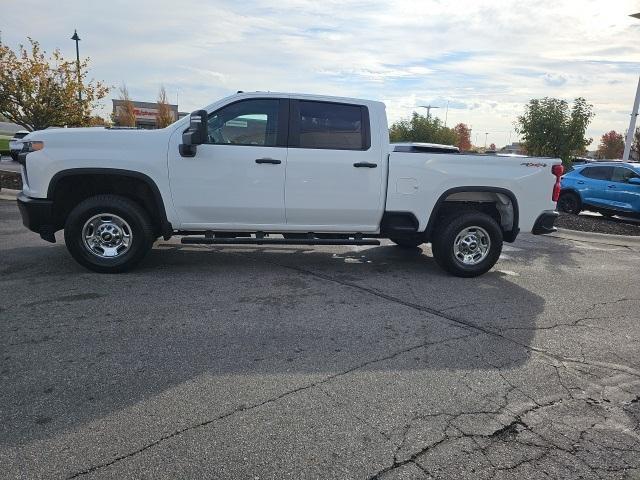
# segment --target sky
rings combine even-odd
[[[550,96],[569,100],[581,95],[594,105],[595,117],[587,133],[595,139],[589,149],[595,149],[601,135],[608,130],[626,131],[640,72],[640,21],[628,15],[640,11],[640,1],[579,1],[433,0],[407,1],[291,0],[263,1],[151,0],[68,1],[0,0],[0,31],[2,42],[14,48],[32,36],[49,52],[58,47],[65,56],[75,57],[74,29],[79,30],[81,57],[91,57],[90,76],[115,87],[99,113],[108,115],[118,87],[125,83],[133,100],[155,101],[161,84],[165,86],[170,102],[178,101],[180,111],[192,111],[238,90],[312,93],[384,100],[391,122],[425,110],[418,105],[439,106],[431,112],[451,126],[463,121],[472,127],[472,143],[483,147],[485,139],[499,147],[517,139],[513,124],[529,99]]]

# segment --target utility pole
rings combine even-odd
[[[634,137],[636,124],[636,120],[638,115],[638,110],[640,102],[640,79],[639,79],[634,102],[633,109],[631,115],[629,126],[626,137],[623,157],[623,161],[628,161]]]
[[[485,133],[485,142],[484,147],[486,151],[487,146],[487,142],[488,134],[490,133],[486,132]]]
[[[82,87],[81,78],[80,60],[79,55],[79,44],[80,38],[77,33],[77,30],[74,29],[74,33],[71,39],[75,41],[76,45],[77,68],[78,86],[78,99],[80,104],[82,102],[81,87]]]
[[[418,105],[418,107],[425,108],[427,109],[427,119],[429,119],[431,109],[436,109],[441,107],[435,106],[433,106],[429,104],[430,105]]]

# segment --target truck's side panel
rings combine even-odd
[[[519,204],[519,227],[521,232],[530,232],[539,214],[544,210],[555,210],[555,204],[552,200],[552,191],[555,180],[550,167],[561,162],[553,159],[535,159],[519,157],[490,156],[430,153],[391,153],[389,163],[389,178],[386,211],[413,212],[419,222],[419,231],[425,231],[433,209],[443,192],[455,188],[459,190],[465,187],[492,187],[512,192]]]
[[[38,139],[44,141],[45,146],[43,150],[31,153],[26,157],[26,164],[23,168],[23,193],[32,198],[47,198],[51,181],[58,172],[74,169],[103,169],[107,168],[143,174],[151,179],[157,187],[164,201],[168,221],[173,224],[177,224],[177,217],[170,200],[170,192],[166,161],[167,151],[167,141],[171,127],[160,130],[120,130],[106,131],[100,128],[63,129],[64,133],[69,132],[69,136],[60,134],[56,129],[34,132]]]

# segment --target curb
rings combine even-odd
[[[15,201],[20,190],[16,190],[3,188],[1,189],[0,190],[0,200],[2,200]]]
[[[596,243],[619,246],[634,247],[640,247],[640,236],[616,235],[590,232],[586,232],[559,228],[558,227],[557,232],[547,235],[553,237],[590,243]]]

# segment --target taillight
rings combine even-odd
[[[561,189],[561,178],[564,172],[564,168],[563,165],[553,165],[551,170],[556,179],[554,186],[553,185],[552,201],[557,202],[559,198]]]

